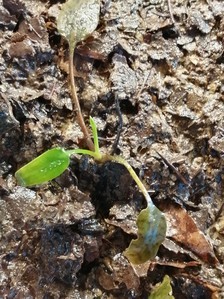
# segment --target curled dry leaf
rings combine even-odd
[[[98,24],[99,19],[100,5],[99,0],[69,0],[64,4],[62,5],[62,9],[58,18],[57,24],[58,32],[66,38],[69,43],[71,47],[74,47],[76,43],[84,39],[93,32],[96,28]]]
[[[182,207],[175,205],[171,205],[168,207],[166,207],[166,218],[170,224],[170,228],[167,233],[168,237],[172,238],[177,243],[182,245],[189,250],[190,250],[202,260],[206,263],[213,265],[217,265],[218,261],[214,253],[213,249],[211,245],[208,241],[205,236],[198,228],[196,224],[192,218]]]

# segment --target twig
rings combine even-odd
[[[144,77],[144,78],[143,82],[138,92],[135,97],[138,99],[142,92],[149,77],[151,73],[151,71],[148,71]]]
[[[2,92],[1,94],[0,92],[1,96],[6,103],[8,107],[8,111],[10,116],[14,121],[17,125],[21,123],[15,118],[15,117],[13,113],[13,111],[12,106],[10,102],[7,98]]]
[[[52,99],[54,92],[55,94],[56,81],[56,79],[53,84],[53,86],[51,90],[50,95],[47,97],[51,100]]]
[[[157,152],[156,152],[168,167],[170,167],[182,182],[189,187],[190,187],[190,184],[189,183],[180,173],[171,163],[169,163],[167,159]]]
[[[167,0],[169,12],[172,23],[175,24],[175,20],[173,14],[171,2],[171,0]]]
[[[120,108],[118,96],[119,95],[115,94],[115,101],[116,109],[118,117],[118,124],[117,131],[117,135],[114,141],[112,148],[112,155],[116,153],[116,149],[117,149],[120,138],[121,132],[122,132],[123,124],[122,114]]]
[[[35,29],[31,24],[27,25],[29,26],[29,30],[34,32],[37,36],[38,37],[41,39],[42,37]]]
[[[224,203],[222,203],[222,204],[218,211],[216,216],[215,217],[215,221],[217,221],[220,216],[221,216],[223,211],[224,211]]]
[[[70,47],[69,56],[69,75],[70,79],[71,91],[73,101],[77,114],[77,120],[86,140],[86,143],[89,149],[93,151],[94,151],[94,145],[92,141],[89,133],[84,120],[83,117],[80,106],[79,101],[77,95],[74,77],[74,70],[73,61],[74,51],[74,47]]]

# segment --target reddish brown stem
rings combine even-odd
[[[92,151],[94,151],[95,150],[94,145],[91,138],[88,130],[84,121],[81,109],[77,95],[75,82],[74,77],[74,68],[73,61],[74,51],[74,47],[71,46],[70,48],[69,55],[69,75],[70,79],[71,93],[73,101],[74,107],[77,113],[77,120],[80,127],[84,135],[84,137],[86,140],[87,147]]]

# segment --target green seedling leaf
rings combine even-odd
[[[156,207],[151,203],[147,208],[142,210],[139,215],[137,219],[138,235],[138,239],[132,240],[128,248],[125,250],[124,255],[128,258],[131,263],[136,264],[140,264],[145,262],[150,259],[153,259],[156,255],[159,247],[165,238],[167,225],[166,224],[166,220],[164,214]]]
[[[30,162],[18,170],[15,174],[16,179],[21,186],[31,186],[41,184],[49,181],[57,177],[61,174],[68,168],[70,161],[69,154],[61,148],[55,148],[47,151]]]
[[[149,299],[175,299],[172,295],[172,288],[170,283],[170,279],[168,275],[165,275],[164,279],[163,279],[162,283],[158,284],[152,292],[148,298]]]
[[[84,149],[80,149],[66,150],[66,152],[69,156],[75,154],[79,154],[88,155],[94,158],[94,160],[99,161],[101,161],[103,157],[101,153],[99,148],[99,144],[97,128],[96,124],[93,118],[91,116],[90,118],[90,123],[92,130],[92,132],[94,140],[94,151]]]
[[[75,47],[76,43],[84,39],[89,35],[95,30],[97,26],[99,21],[100,5],[99,0],[68,0],[64,5],[63,3],[57,22],[57,26],[59,33],[65,37],[69,43],[71,47]]]
[[[98,136],[97,127],[95,122],[93,118],[90,115],[90,123],[92,130],[94,142],[95,151],[94,152],[96,161],[97,160],[101,160],[102,156],[101,152],[100,154],[99,143]]]

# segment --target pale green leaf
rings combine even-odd
[[[175,299],[172,295],[172,288],[170,283],[170,279],[168,275],[165,275],[164,279],[163,279],[162,283],[159,283],[152,292],[148,298],[149,299]]]
[[[59,33],[66,38],[69,43],[71,47],[74,47],[76,43],[84,39],[89,35],[95,30],[97,26],[99,21],[100,5],[99,0],[69,0],[63,4],[57,22],[57,26]]]
[[[156,207],[152,204],[149,204],[147,208],[142,210],[139,215],[137,219],[138,235],[138,239],[132,240],[128,248],[125,250],[124,255],[128,258],[131,263],[136,264],[140,264],[145,262],[150,259],[153,259],[156,255],[160,245],[164,241],[166,233],[166,227],[167,229],[166,220],[164,214]]]

